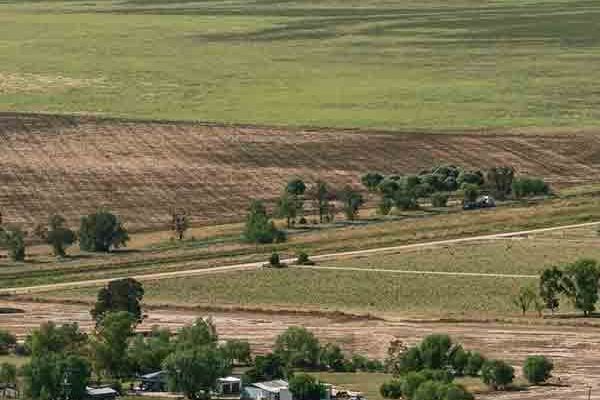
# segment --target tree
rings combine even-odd
[[[244,235],[245,240],[251,243],[264,244],[276,242],[281,242],[285,241],[285,233],[277,229],[274,223],[270,220],[265,207],[261,201],[253,201],[250,207],[245,226]]]
[[[0,227],[0,245],[8,249],[10,258],[14,261],[25,261],[25,252],[26,248],[25,243],[25,234],[22,230],[17,227],[12,227],[4,228]]]
[[[254,366],[244,374],[244,382],[254,382],[267,381],[284,378],[286,374],[284,363],[280,356],[272,353],[263,356],[261,355],[257,356],[254,361]]]
[[[121,378],[127,376],[130,370],[130,364],[127,352],[129,339],[134,335],[134,329],[136,321],[133,315],[127,311],[107,312],[96,328],[96,333],[92,345],[92,349],[97,372],[102,373],[113,378]]]
[[[302,373],[300,374],[295,374],[289,381],[289,389],[292,394],[294,399],[301,400],[320,400],[323,396],[324,392],[324,388],[313,376]]]
[[[98,292],[97,300],[91,312],[92,316],[97,323],[101,320],[107,312],[124,311],[129,312],[136,322],[141,322],[143,317],[142,314],[141,304],[144,294],[143,285],[138,281],[132,278],[126,278],[112,281]]]
[[[80,330],[77,323],[66,324],[59,326],[50,321],[40,325],[39,329],[36,329],[26,338],[25,345],[32,357],[41,356],[51,353],[56,353],[64,355],[79,354],[83,353],[83,350],[88,341],[87,335]]]
[[[65,226],[66,222],[64,217],[55,214],[55,215],[50,216],[46,226],[42,225],[37,227],[35,231],[36,236],[43,240],[53,248],[54,255],[58,257],[66,257],[66,248],[74,243],[77,239],[76,233],[72,230]]]
[[[404,373],[414,371],[420,371],[423,367],[423,361],[420,349],[417,346],[409,348],[406,352],[404,352],[400,358],[397,372]]]
[[[321,348],[320,357],[320,361],[319,363],[323,368],[335,371],[336,372],[344,372],[346,369],[346,359],[340,347],[333,344],[329,343]]]
[[[136,373],[143,374],[157,371],[162,367],[162,363],[166,358],[174,350],[174,344],[171,339],[171,332],[166,329],[161,329],[157,327],[153,327],[149,337],[139,334],[130,342],[128,349],[128,357],[131,363],[132,368]]]
[[[544,356],[538,355],[540,356],[531,356],[526,358],[523,368],[523,376],[532,384],[539,384],[544,382],[548,380],[551,376],[551,372],[554,367],[553,363]]]
[[[393,200],[396,207],[401,210],[415,210],[419,208],[418,199],[416,193],[413,189],[401,189],[403,188],[397,190],[394,194]]]
[[[442,400],[441,394],[443,385],[439,382],[428,380],[419,385],[414,394],[411,399],[418,400]]]
[[[402,381],[402,385],[401,389],[403,397],[407,399],[413,399],[419,387],[425,382],[426,382],[426,378],[421,374],[417,372],[410,372],[405,375]]]
[[[434,334],[426,337],[420,344],[420,356],[422,361],[423,367],[436,370],[444,368],[448,363],[450,359],[450,352],[452,348],[452,341],[448,335],[438,334]]]
[[[17,341],[16,336],[9,332],[4,330],[0,330],[0,355],[5,355],[9,353],[10,349],[16,345]]]
[[[225,356],[229,361],[231,365],[237,364],[241,364],[248,365],[251,361],[251,351],[250,344],[246,341],[239,340],[233,339],[235,340],[228,340],[222,347]]]
[[[586,317],[595,310],[595,305],[598,300],[598,281],[600,277],[600,270],[596,261],[588,259],[583,259],[567,266],[563,276],[562,285],[567,296],[570,297],[573,303],[576,308],[583,311]]]
[[[434,193],[431,197],[432,206],[435,207],[446,207],[448,202],[449,197],[447,194],[438,192],[439,193]]]
[[[376,192],[380,184],[384,179],[384,176],[379,173],[375,172],[371,172],[366,174],[361,177],[361,182],[369,192]]]
[[[287,183],[285,191],[290,194],[295,202],[295,208],[296,214],[301,215],[303,210],[303,200],[302,196],[306,193],[306,185],[301,179],[295,178]]]
[[[516,198],[521,198],[529,196],[540,195],[547,195],[550,191],[549,186],[542,179],[536,178],[523,177],[515,179],[512,183],[512,191]]]
[[[218,336],[217,331],[212,319],[208,318],[207,319],[199,318],[191,325],[188,325],[179,330],[175,343],[177,350],[184,350],[195,347],[209,345],[216,346],[218,342]]]
[[[210,345],[203,345],[185,349],[179,349],[167,357],[163,364],[163,369],[166,371],[168,379],[168,386],[171,391],[177,391],[182,392],[189,399],[193,400],[210,398],[210,392],[214,387],[217,379],[231,372],[231,366],[222,353],[216,346]]]
[[[310,190],[308,194],[315,204],[316,209],[318,210],[319,218],[319,222],[323,223],[325,216],[329,214],[330,201],[332,197],[332,194],[326,183],[324,181],[318,180],[315,184]]]
[[[467,364],[465,370],[466,375],[474,377],[478,376],[486,360],[485,357],[478,352],[470,352]]]
[[[276,216],[280,218],[286,218],[286,223],[289,229],[292,225],[292,221],[295,221],[298,212],[297,207],[297,202],[295,198],[291,194],[286,191],[277,199],[276,206]]]
[[[15,388],[17,383],[17,367],[13,364],[7,362],[3,362],[0,366],[0,385],[6,388],[7,387]]]
[[[364,199],[362,195],[356,191],[351,188],[350,186],[346,186],[340,193],[340,198],[343,203],[343,209],[347,219],[352,221],[357,218],[359,208],[364,204]]]
[[[129,236],[118,217],[107,211],[99,211],[82,218],[80,226],[79,235],[80,248],[84,251],[101,252],[109,252],[113,248],[118,248],[122,246],[126,246]]]
[[[311,332],[304,328],[292,326],[277,337],[274,349],[274,353],[280,357],[284,364],[289,368],[314,368],[318,366],[319,360],[320,346],[318,340]]]
[[[513,382],[514,376],[514,368],[503,361],[499,360],[490,360],[485,362],[482,368],[482,381],[496,390],[499,389],[504,389]]]
[[[519,292],[519,293],[513,300],[513,304],[521,309],[523,316],[529,310],[532,304],[536,299],[537,296],[534,289],[530,287],[522,287]]]
[[[557,266],[543,271],[540,278],[539,289],[539,293],[544,302],[546,308],[550,310],[553,313],[559,306],[559,296],[564,290],[562,285],[563,279],[563,272]]]
[[[182,212],[176,212],[172,214],[172,221],[171,225],[172,229],[176,234],[179,240],[183,240],[185,233],[190,227],[189,219],[186,213]]]
[[[506,166],[498,167],[490,168],[487,172],[487,182],[495,196],[500,199],[504,199],[508,195],[510,194],[515,173],[514,168]]]
[[[306,185],[305,184],[301,179],[295,178],[288,182],[286,186],[286,192],[292,195],[297,197],[301,196],[305,193],[306,189]]]
[[[402,397],[402,381],[398,379],[393,379],[393,380],[385,382],[381,385],[380,390],[381,397],[393,399],[398,399]]]
[[[470,357],[470,353],[464,350],[462,346],[458,345],[453,351],[451,356],[450,363],[455,372],[456,376],[463,376],[467,367]]]
[[[470,204],[476,202],[479,195],[479,188],[477,185],[471,184],[466,184],[462,186],[463,196],[463,203],[466,204]]]
[[[79,356],[72,355],[66,356],[55,353],[49,353],[44,355],[32,357],[31,361],[23,367],[23,373],[25,385],[25,394],[30,398],[34,400],[60,399],[77,400],[83,400],[86,394],[86,390],[91,374],[91,369],[87,360]]]

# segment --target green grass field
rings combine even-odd
[[[4,1],[0,2],[0,110],[88,113],[140,118],[204,120],[224,122],[399,129],[448,130],[467,128],[522,127],[598,127],[600,119],[600,69],[592,67],[600,61],[600,4],[591,0],[470,0],[386,1],[298,0],[275,2],[270,0],[196,1],[143,0],[99,1]]]
[[[575,261],[582,257],[600,259],[599,238],[594,235],[593,229],[587,228],[561,234],[514,240],[501,240],[436,247],[414,251],[404,251],[393,254],[353,258],[321,263],[317,266],[340,268],[340,270],[311,270],[295,268],[270,269],[174,279],[144,283],[147,302],[157,304],[194,305],[216,305],[275,308],[335,310],[378,313],[399,313],[411,315],[444,316],[478,316],[517,315],[519,311],[512,301],[523,286],[537,286],[537,279],[529,278],[474,276],[452,276],[405,274],[368,270],[372,268],[395,270],[415,270],[449,272],[472,272],[508,274],[537,275],[543,268]],[[62,298],[92,298],[97,289],[87,289],[47,295]],[[572,311],[570,304],[564,300],[562,311]],[[357,270],[342,270],[350,267]]]

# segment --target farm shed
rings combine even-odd
[[[241,379],[233,376],[226,377],[217,379],[217,392],[221,395],[227,395],[236,394],[236,395],[241,393]]]
[[[140,377],[141,382],[140,387],[140,391],[153,392],[162,392],[166,390],[166,371],[158,371],[151,373],[147,374]]]
[[[86,400],[115,400],[118,396],[118,392],[110,387],[102,387],[96,388],[90,387],[86,387]]]

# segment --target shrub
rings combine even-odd
[[[270,257],[268,262],[268,266],[272,268],[281,268],[285,266],[285,264],[282,264],[278,253],[272,253]]]
[[[482,171],[461,171],[457,178],[457,182],[459,186],[463,186],[465,184],[472,184],[478,186],[482,185],[484,182],[484,177]]]
[[[443,193],[434,193],[431,198],[432,206],[435,207],[446,207],[449,197],[447,194]]]
[[[553,369],[553,363],[544,356],[529,356],[525,361],[523,368],[523,374],[526,379],[532,384],[538,384],[544,382],[551,377],[551,372]]]
[[[301,251],[301,252],[298,253],[296,264],[299,265],[314,265],[315,263],[311,260],[306,252]]]
[[[379,202],[377,210],[380,215],[384,215],[384,216],[389,214],[393,206],[393,200],[388,197],[383,197]]]
[[[454,371],[457,376],[463,376],[469,361],[470,353],[464,350],[462,346],[457,346],[453,351],[451,356],[450,363]]]
[[[485,362],[482,368],[482,379],[484,383],[495,389],[504,389],[513,382],[514,376],[514,368],[503,361],[499,360],[490,360]]]
[[[512,189],[513,193],[516,198],[521,198],[530,196],[541,195],[547,195],[550,191],[549,187],[542,179],[536,178],[523,177],[515,179],[512,183]]]
[[[394,380],[388,381],[383,383],[380,388],[380,393],[384,398],[397,399],[402,398],[402,381],[395,379]]]

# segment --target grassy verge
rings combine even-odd
[[[145,242],[144,247],[137,251],[98,256],[94,255],[66,262],[46,261],[13,265],[0,269],[0,287],[11,287],[101,278],[109,278],[136,274],[172,271],[266,260],[271,252],[278,251],[285,257],[292,257],[301,250],[313,255],[408,244],[560,225],[600,220],[600,204],[592,198],[586,196],[569,199],[555,199],[543,201],[536,205],[516,205],[489,210],[461,212],[427,217],[416,217],[412,215],[403,218],[360,225],[345,225],[293,234],[288,242],[276,245],[259,246],[247,244],[240,241],[206,244],[209,237],[201,237],[202,246],[194,246],[187,242],[181,244],[169,242],[167,246],[159,240],[153,249],[146,249],[153,244]],[[570,250],[566,250],[566,255],[582,250],[594,256],[594,248],[587,249],[579,245],[570,245]],[[503,253],[502,246],[498,245],[494,251],[497,255]],[[545,265],[547,261],[540,260],[533,268]],[[429,257],[432,264],[438,264],[436,257]],[[432,269],[426,264],[420,263],[419,268]],[[469,264],[467,258],[461,263]],[[521,254],[527,255],[524,249]]]

